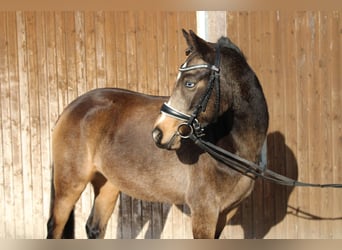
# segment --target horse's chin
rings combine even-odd
[[[174,150],[178,150],[181,146],[181,140],[178,138],[173,137],[170,141],[164,144],[156,143],[157,146],[162,149],[170,150],[170,151]]]

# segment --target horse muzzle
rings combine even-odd
[[[163,133],[159,128],[155,128],[152,132],[152,137],[157,147],[158,146],[160,148],[170,150],[175,150],[179,148],[180,146],[180,138],[177,133],[174,133],[169,140],[163,141]]]
[[[159,117],[153,128],[152,133],[152,137],[156,145],[160,148],[171,150],[175,150],[179,148],[181,143],[181,138],[184,138],[180,135],[178,130],[184,130],[184,135],[186,131],[186,127],[178,128],[181,127],[181,122],[178,120],[168,116],[162,113]]]

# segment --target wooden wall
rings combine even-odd
[[[318,183],[342,183],[342,53],[342,11],[325,12],[321,11],[309,12],[259,11],[257,12],[227,12],[227,34],[243,50],[262,83],[269,106],[270,124],[267,143],[268,155],[268,167],[288,176],[296,177],[303,181]],[[285,188],[259,181],[251,198],[244,204],[237,219],[237,224],[241,223],[247,237],[286,238],[342,238],[342,189]]]
[[[50,135],[58,115],[70,101],[90,89],[106,86],[126,88],[151,94],[168,95],[173,87],[178,67],[184,59],[185,44],[181,32],[181,28],[196,30],[196,12],[91,12],[19,12],[0,12],[0,166],[0,238],[45,238],[49,208],[50,186]],[[274,11],[232,12],[227,11],[227,34],[245,53],[249,62],[256,72],[263,86],[269,106],[271,119],[267,145],[268,167],[286,175],[305,181],[316,182],[342,182],[342,123],[341,119],[342,83],[342,31],[341,12],[278,12]],[[342,190],[297,188],[286,188],[258,181],[251,197],[243,203],[238,213],[225,229],[221,238],[342,238]],[[188,209],[185,205],[178,208],[165,204],[142,202],[122,194],[108,226],[106,238],[191,238],[191,228]],[[86,238],[84,226],[92,204],[92,190],[88,187],[76,206],[76,237]]]

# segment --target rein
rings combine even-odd
[[[220,70],[219,66],[220,60],[220,50],[218,46],[216,48],[216,54],[215,65],[206,64],[202,64],[185,67],[181,66],[179,70],[181,72],[204,68],[211,70],[211,72],[207,88],[204,94],[195,108],[194,112],[190,115],[184,113],[172,107],[168,104],[164,103],[161,108],[161,112],[168,116],[175,118],[184,122],[179,125],[175,134],[185,139],[190,139],[199,147],[218,161],[240,173],[254,180],[259,177],[265,180],[273,182],[277,184],[288,186],[310,187],[331,188],[342,188],[342,184],[314,184],[297,181],[260,166],[255,163],[223,149],[209,142],[202,139],[204,129],[196,118],[201,112],[205,112],[206,108],[214,87],[216,91],[215,110],[215,122],[218,116],[220,104]],[[185,127],[186,129],[186,133],[182,132]]]
[[[288,186],[314,187],[327,188],[342,188],[342,184],[316,184],[301,182],[287,177],[279,174],[266,168],[263,168],[255,163],[242,158],[237,155],[223,149],[209,142],[197,137],[193,133],[189,138],[194,141],[194,143],[217,160],[222,163],[242,174],[254,180],[259,177],[265,180],[273,182],[277,184]]]

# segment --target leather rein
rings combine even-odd
[[[161,108],[161,112],[176,119],[183,121],[178,127],[176,134],[184,139],[191,139],[196,145],[209,154],[218,161],[240,173],[254,180],[259,177],[265,180],[273,182],[277,184],[288,186],[314,187],[327,188],[342,188],[342,184],[315,184],[302,182],[292,179],[260,166],[255,163],[223,149],[208,141],[202,140],[204,129],[198,121],[197,117],[201,112],[205,112],[208,102],[215,87],[216,92],[215,109],[215,117],[214,122],[217,118],[219,113],[220,105],[220,49],[217,45],[216,52],[215,65],[203,64],[188,66],[183,65],[179,68],[179,72],[183,72],[198,69],[207,69],[211,71],[208,84],[205,92],[198,103],[195,107],[194,112],[190,115],[184,113],[174,108],[165,102]],[[186,133],[182,132],[185,128]]]

